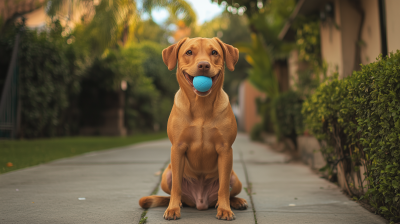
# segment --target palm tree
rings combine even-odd
[[[190,24],[195,23],[196,19],[196,14],[188,3],[184,0],[142,0],[142,7],[138,7],[137,1],[133,0],[47,0],[47,11],[50,16],[57,17],[60,11],[66,10],[70,13],[73,7],[80,8],[85,7],[85,14],[81,17],[91,21],[86,21],[86,32],[91,33],[95,32],[100,44],[103,49],[115,45],[119,40],[123,44],[127,42],[134,33],[135,23],[139,20],[142,13],[147,12],[150,14],[152,9],[161,8],[166,8],[172,16],[176,16],[182,19],[185,23]]]
[[[265,92],[269,98],[276,98],[279,94],[279,87],[278,82],[273,72],[271,61],[271,54],[268,49],[264,44],[262,40],[262,36],[259,34],[251,33],[252,43],[237,43],[236,46],[242,53],[246,53],[246,59],[252,67],[248,72],[249,76],[249,81],[257,88],[261,91]]]

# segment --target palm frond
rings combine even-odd
[[[135,2],[130,0],[102,0],[98,6],[96,6],[96,13],[91,22],[88,28],[93,30],[98,30],[102,38],[102,44],[107,47],[116,43],[117,39],[120,38],[122,30],[124,29],[124,26],[128,25],[128,26],[132,25],[137,18],[137,10]]]
[[[61,14],[64,14],[63,17],[67,16],[66,12],[65,11],[67,10],[66,7],[68,5],[68,1],[66,0],[49,0],[47,1],[46,2],[46,9],[47,13],[49,16],[54,17]],[[63,11],[65,12],[62,12]]]
[[[251,37],[252,37],[252,43],[239,43],[234,45],[239,49],[239,51],[246,54],[246,60],[253,66],[248,72],[249,76],[249,80],[255,87],[261,91],[266,93],[268,96],[273,98],[279,94],[279,87],[278,82],[273,72],[270,54],[268,50],[264,45],[262,41],[261,36],[253,33]]]
[[[151,13],[152,8],[153,9],[160,8],[167,8],[171,14],[177,17],[182,20],[187,24],[185,25],[189,25],[196,22],[197,18],[196,14],[192,8],[189,3],[188,3],[184,0],[143,0],[143,10]]]
[[[93,0],[47,0],[47,11],[49,15],[53,17],[58,16],[64,18],[69,16],[71,4],[74,5],[90,4],[91,5],[90,9],[94,11],[89,24],[88,24],[86,32],[92,35],[97,32],[97,40],[103,49],[116,44],[121,35],[126,29],[131,32],[127,35],[131,36],[133,35],[132,28],[136,22],[140,20],[140,13],[137,7],[136,1],[132,0],[99,0],[99,4],[95,5]],[[186,24],[190,24],[196,22],[196,14],[188,3],[184,0],[143,0],[143,10],[151,12],[151,9],[158,8],[167,8],[171,14],[183,20]]]

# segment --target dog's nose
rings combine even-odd
[[[204,72],[209,71],[210,67],[210,63],[208,62],[202,61],[200,62],[199,62],[197,66],[200,71]]]

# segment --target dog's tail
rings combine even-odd
[[[157,207],[168,206],[170,201],[170,197],[164,196],[156,196],[152,195],[154,196],[149,196],[143,197],[139,200],[139,204],[142,208],[147,209],[153,207]]]

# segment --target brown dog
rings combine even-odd
[[[162,175],[161,187],[171,197],[151,196],[140,198],[139,205],[144,208],[169,205],[163,216],[167,220],[181,218],[180,210],[182,203],[200,210],[204,210],[214,206],[218,208],[216,218],[230,220],[235,219],[234,213],[231,211],[231,207],[235,209],[247,209],[247,203],[245,199],[234,197],[240,193],[242,185],[232,168],[233,160],[232,146],[237,134],[237,125],[229,101],[228,96],[222,89],[224,78],[224,61],[229,70],[233,71],[239,56],[238,49],[221,41],[217,38],[196,38],[190,39],[186,38],[163,50],[162,54],[164,62],[170,70],[174,69],[178,60],[177,78],[180,88],[176,94],[173,107],[168,122],[167,133],[172,144],[171,153],[171,162]],[[199,92],[193,86],[193,80],[194,76],[207,76],[212,78],[212,88],[206,92]]]

